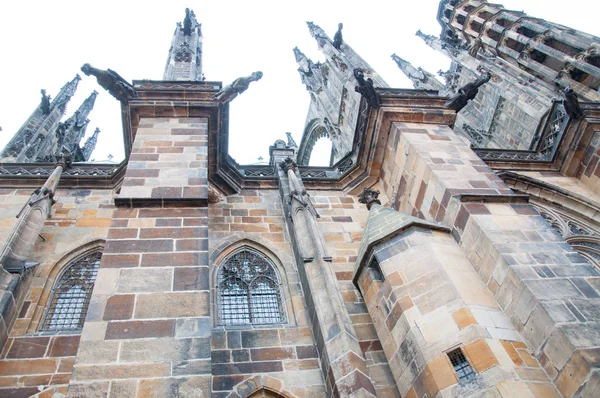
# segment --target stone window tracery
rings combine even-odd
[[[282,296],[280,280],[274,265],[266,256],[250,248],[242,248],[229,257],[219,269],[217,279],[219,322],[224,325],[258,325],[282,323],[286,321],[284,306]]]
[[[600,269],[600,234],[590,226],[584,225],[578,220],[573,219],[559,212],[537,204],[534,206],[545,220],[584,258],[591,264]]]
[[[78,258],[69,264],[58,279],[52,291],[47,310],[41,329],[45,331],[72,330],[77,330],[82,328],[88,308],[94,284],[96,279],[102,253],[101,251],[94,251]]]

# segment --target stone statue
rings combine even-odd
[[[96,77],[98,84],[108,91],[115,98],[124,103],[128,101],[129,99],[137,97],[137,92],[130,83],[129,83],[116,72],[110,69],[102,70],[93,67],[87,63],[80,68],[86,76],[93,75]]]
[[[50,105],[51,97],[46,94],[46,90],[42,88],[41,92],[42,96],[40,107],[44,115],[48,115],[50,112]]]
[[[366,98],[368,104],[371,108],[378,109],[381,105],[379,96],[375,90],[372,79],[370,78],[365,79],[363,70],[357,67],[354,71],[354,76],[358,82],[358,86],[355,86],[355,91],[360,93],[364,97]]]
[[[221,103],[225,103],[229,102],[248,89],[250,83],[261,79],[264,73],[257,71],[246,77],[241,77],[235,80],[230,84],[224,87],[216,94],[211,98]]]
[[[183,26],[183,32],[184,36],[191,36],[192,31],[196,24],[197,24],[196,19],[196,17],[194,11],[189,9],[190,8],[186,8],[185,11],[186,15],[184,19]]]
[[[340,50],[341,45],[343,41],[342,33],[343,25],[344,24],[340,23],[338,25],[338,29],[334,36],[333,41],[333,47],[337,49],[338,50]]]
[[[571,86],[566,86],[562,93],[564,97],[563,101],[562,101],[566,111],[570,118],[577,120],[581,119],[584,115],[584,114],[579,104],[578,98],[576,93]]]
[[[461,110],[467,105],[469,101],[475,98],[478,92],[478,88],[487,82],[491,79],[491,74],[487,72],[483,74],[473,82],[468,83],[459,89],[457,94],[448,100],[445,104],[447,108],[455,110],[457,113]]]

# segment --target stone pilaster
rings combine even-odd
[[[203,118],[164,118],[140,118],[140,120],[120,195],[115,201],[118,207],[114,212],[84,328],[69,391],[70,396],[88,396],[109,390],[137,391],[138,395],[153,394],[159,396],[211,396],[211,327],[208,267],[207,150],[207,120]],[[140,378],[139,384],[122,379]]]
[[[287,159],[278,166],[281,196],[287,216],[286,221],[291,234],[299,272],[311,321],[322,370],[328,392],[333,396],[347,396],[364,397],[377,396],[374,384],[368,374],[367,365],[351,320],[336,282],[336,277],[330,265],[331,259],[327,254],[324,239],[315,220],[318,216],[303,185],[296,166],[292,159]]]

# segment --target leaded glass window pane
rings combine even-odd
[[[71,330],[82,329],[89,304],[94,284],[96,279],[102,253],[97,251],[80,258],[69,264],[60,277],[53,290],[48,309],[41,330]]]
[[[285,315],[278,276],[272,263],[263,255],[253,250],[246,248],[235,253],[225,261],[218,274],[219,316],[221,324],[230,325],[259,324],[271,324],[285,322]]]

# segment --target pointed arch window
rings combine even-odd
[[[220,268],[218,274],[218,306],[220,323],[224,325],[273,324],[285,322],[285,313],[281,290],[280,280],[274,265],[266,256],[250,248],[242,248],[229,257]]]
[[[46,314],[41,329],[45,331],[74,330],[81,329],[84,322],[101,259],[102,251],[94,251],[78,258],[70,263],[61,274],[53,289]]]

